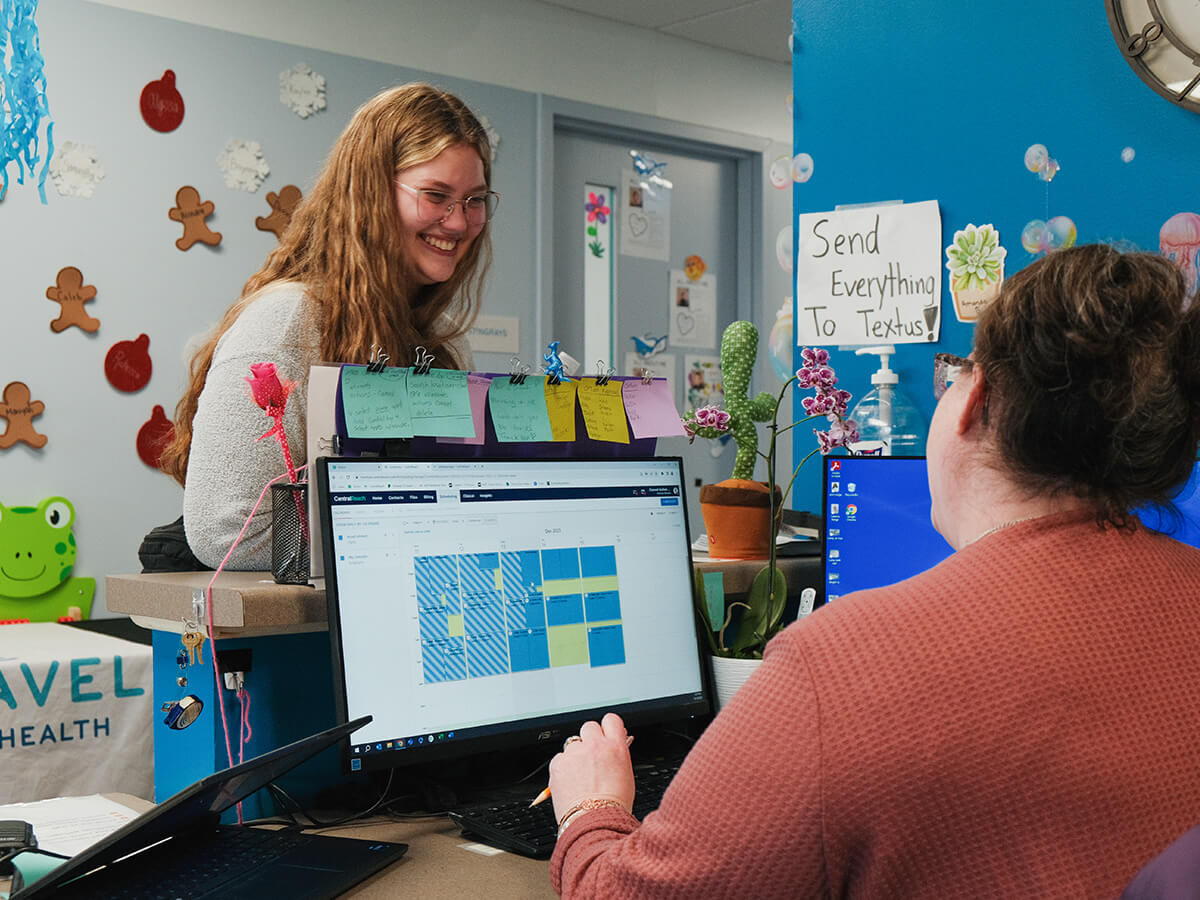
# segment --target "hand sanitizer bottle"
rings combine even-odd
[[[855,454],[894,456],[924,455],[927,427],[916,406],[898,386],[898,376],[889,366],[890,356],[896,352],[891,344],[856,349],[856,355],[872,354],[880,357],[881,366],[871,377],[872,388],[855,406],[848,416],[858,424],[860,441],[850,447]]]

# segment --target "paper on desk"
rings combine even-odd
[[[26,803],[0,805],[0,819],[25,821],[31,824],[40,849],[66,856],[73,856],[110,834],[139,815],[136,811],[100,795],[65,797]]]

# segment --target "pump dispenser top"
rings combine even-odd
[[[871,375],[872,390],[863,397],[850,413],[850,417],[857,423],[861,440],[850,448],[858,453],[874,455],[922,455],[925,450],[926,426],[916,406],[898,386],[898,374],[889,367],[890,358],[896,351],[892,344],[857,348],[856,355],[877,355],[880,360],[880,368]]]

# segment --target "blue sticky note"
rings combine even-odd
[[[387,368],[381,372],[370,372],[363,366],[343,366],[341,373],[341,391],[348,438],[405,438],[414,436],[408,392],[408,368]]]
[[[723,582],[723,572],[703,572],[703,581],[709,619],[715,631],[719,631],[724,623],[726,612]]]
[[[417,374],[410,372],[407,383],[413,434],[426,436],[471,438],[476,437],[468,386],[468,373],[464,371],[437,369],[430,369],[427,374]]]
[[[520,384],[515,384],[508,378],[495,378],[491,383],[488,395],[488,402],[498,441],[503,442],[541,442],[554,440],[545,398],[545,376],[529,376]]]

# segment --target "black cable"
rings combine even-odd
[[[327,821],[319,819],[303,809],[297,801],[281,787],[273,782],[268,785],[272,792],[285,798],[295,810],[308,819],[311,825],[306,826],[293,819],[301,830],[313,827],[327,828],[349,823],[368,816],[383,804],[392,786],[396,769],[390,769],[387,781],[379,798],[366,809],[335,820]]]

